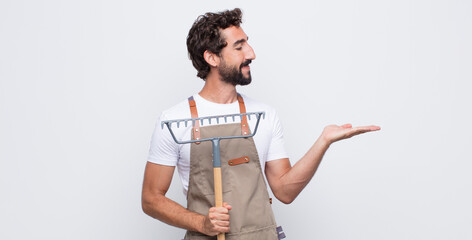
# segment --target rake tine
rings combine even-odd
[[[228,124],[228,117],[234,122],[236,121],[238,116],[244,121],[244,116],[248,116],[247,117],[250,121],[253,114],[257,121],[252,136],[256,133],[259,123],[261,117],[265,118],[265,112],[250,112],[248,113],[232,114],[201,117],[193,118],[182,119],[168,120],[161,121],[161,128],[164,128],[164,124],[168,128],[175,142],[179,144],[194,143],[194,142],[211,141],[215,140],[217,138],[208,138],[196,140],[187,140],[183,141],[176,138],[173,132],[172,127],[180,128],[180,125],[185,125],[186,128],[191,124],[193,125],[189,127],[196,127],[200,122],[202,126],[205,122],[205,119],[208,119],[208,124],[216,124],[220,124],[220,117]],[[218,137],[217,136],[218,140],[224,139],[237,138],[243,138],[248,136],[237,135],[229,137]],[[214,121],[212,123],[212,118]],[[174,122],[176,124],[173,126]]]
[[[173,127],[172,125],[175,123],[174,127],[180,128],[180,125],[185,125],[185,127],[188,127],[190,120],[193,127],[194,126],[199,123],[203,126],[205,122],[205,120],[209,120],[207,124],[211,125],[212,123],[212,118],[214,121],[213,123],[220,124],[220,118],[222,118],[226,124],[227,122],[228,124],[228,118],[232,119],[234,123],[237,119],[238,116],[242,122],[244,118],[244,116],[248,116],[247,117],[250,121],[253,114],[258,122],[261,116],[264,120],[266,115],[265,112],[251,112],[249,113],[233,114],[223,115],[211,116],[196,118],[181,119],[162,121],[161,124],[161,128],[164,128],[164,124],[165,125],[169,128]]]

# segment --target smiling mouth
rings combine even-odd
[[[245,68],[245,67],[250,68],[249,65],[252,61],[250,60],[248,60],[243,63],[241,65],[240,69]]]
[[[249,67],[249,63],[250,65],[252,61],[250,60],[248,60],[244,62],[243,61],[243,65],[242,63],[240,68],[242,71],[242,69],[246,70],[246,69],[248,70],[252,67]]]

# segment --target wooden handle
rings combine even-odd
[[[222,183],[221,167],[215,167],[214,170],[214,185],[215,199],[215,203],[216,207],[222,207],[223,205]],[[224,233],[220,233],[217,237],[218,240],[225,240],[225,235]]]

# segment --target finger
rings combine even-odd
[[[219,233],[226,233],[230,231],[229,225],[228,227],[215,227],[215,230]]]
[[[347,133],[348,138],[361,134],[373,131],[377,131],[381,129],[380,128],[376,126],[366,126],[362,127],[356,127],[351,129],[348,134]]]
[[[379,126],[371,125],[369,126],[361,126],[353,128],[354,130],[355,128],[357,132],[357,130],[368,132],[366,131],[377,131],[381,129]]]
[[[218,214],[222,214],[220,213],[226,214],[228,213],[228,209],[223,207],[213,207],[209,209],[209,214],[214,214],[212,215]]]
[[[219,214],[215,216],[215,219],[221,221],[225,221],[229,222],[230,218],[230,215],[228,214]]]
[[[380,126],[372,125],[368,126],[364,126],[361,128],[369,129],[371,131],[376,131],[381,129]]]
[[[232,206],[225,202],[223,203],[223,207],[229,210],[233,209],[232,208]]]
[[[350,138],[354,136],[356,136],[367,132],[365,131],[357,131],[359,132],[354,132],[350,134],[349,134],[348,138]]]
[[[209,231],[211,231],[209,235],[210,236],[215,236],[221,233],[228,233],[230,230],[229,225],[228,227],[224,227],[216,226],[216,225]]]
[[[228,227],[230,226],[230,222],[228,221],[223,221],[217,220],[219,221],[216,221],[213,223],[217,226],[222,227]]]
[[[211,221],[217,221],[215,220],[222,221],[229,221],[230,217],[230,216],[227,212],[226,214],[224,213],[209,213],[208,217],[209,217]]]
[[[221,207],[215,207],[214,211],[212,211],[212,213],[219,214],[227,214],[229,210],[227,208]]]
[[[352,128],[352,124],[348,123],[340,126],[343,128]]]
[[[212,216],[212,220],[224,221],[228,221],[230,220],[230,216],[229,213],[214,213]]]
[[[218,219],[219,214],[217,213],[210,213],[209,212],[208,217],[210,220],[211,221],[213,222],[214,221],[217,219]]]
[[[212,213],[209,213],[208,218],[209,216],[210,220],[215,221],[213,220],[225,221],[229,221],[230,217],[229,213],[227,212],[226,213],[220,212],[216,212]],[[227,211],[227,209],[223,209],[225,210]]]

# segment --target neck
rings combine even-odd
[[[200,96],[212,102],[222,104],[228,104],[237,101],[237,94],[235,86],[231,84],[221,81],[219,75],[212,70],[208,76],[207,76],[204,87],[202,89],[199,93]]]

